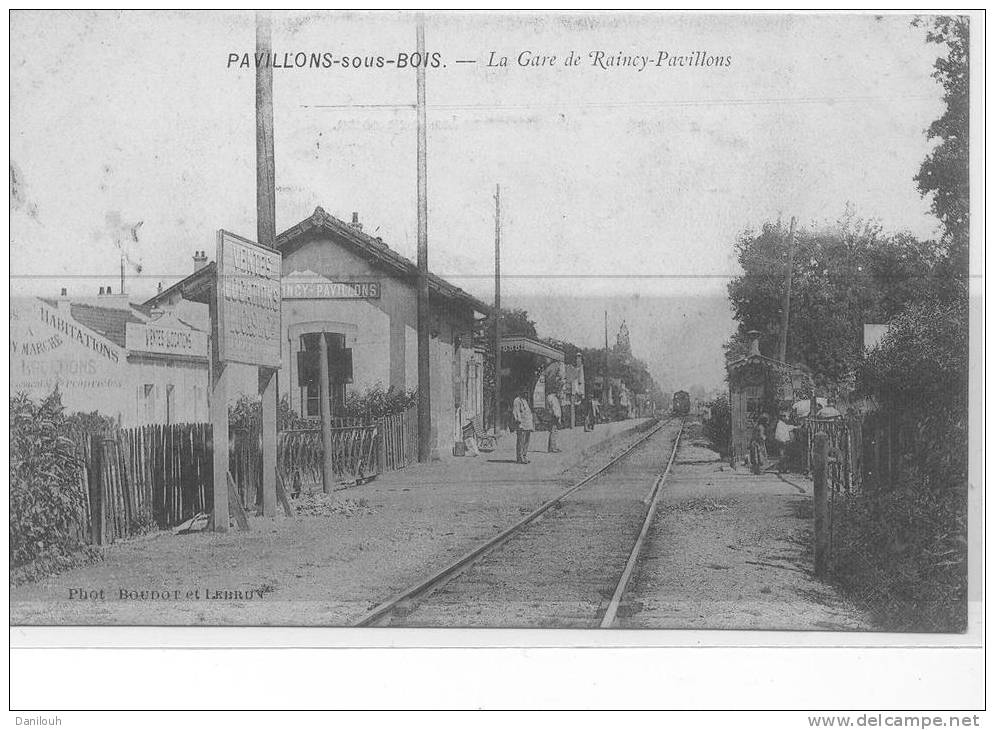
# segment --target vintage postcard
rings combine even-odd
[[[579,629],[621,641],[663,640],[658,630],[766,631],[769,642],[844,641],[846,636],[941,635],[954,644],[979,636],[982,605],[981,228],[972,114],[984,15],[835,13],[22,11],[10,14],[10,626],[15,627],[377,627]]]

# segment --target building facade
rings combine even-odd
[[[417,267],[378,239],[365,234],[357,221],[347,224],[319,208],[311,216],[277,237],[276,246],[283,256],[282,303],[283,365],[280,371],[281,396],[287,394],[292,408],[305,417],[318,416],[319,371],[317,353],[322,332],[329,341],[329,391],[333,416],[341,412],[347,391],[363,392],[375,386],[405,391],[418,389],[417,336]],[[434,438],[440,454],[450,453],[454,444],[462,441],[462,427],[482,414],[482,355],[473,345],[475,315],[487,313],[488,307],[459,288],[429,274],[430,326],[429,367]]]
[[[281,289],[281,365],[278,375],[278,394],[302,417],[317,418],[320,413],[321,372],[327,367],[329,404],[332,417],[341,416],[349,393],[361,394],[375,386],[405,392],[418,389],[417,334],[417,266],[378,239],[364,233],[357,220],[347,224],[318,207],[311,216],[277,236],[275,244],[282,256]],[[461,289],[429,273],[430,328],[429,362],[433,433],[432,439],[441,457],[452,453],[455,444],[462,441],[462,427],[482,414],[483,355],[473,344],[474,320],[489,307]],[[150,299],[145,305],[165,307],[188,319],[204,320],[208,315],[207,302],[215,276],[215,265],[198,251],[193,274]],[[241,366],[233,390],[254,393],[255,371]]]
[[[131,305],[124,296],[103,295],[90,298],[25,298],[12,300],[10,318],[11,394],[23,392],[34,398],[44,397],[58,387],[67,412],[99,412],[126,426],[204,421],[207,417],[206,398],[208,382],[206,333],[177,318]]]

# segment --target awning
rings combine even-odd
[[[565,357],[563,351],[537,339],[524,336],[514,336],[501,339],[501,353],[527,353],[541,357],[553,362],[564,362]]]

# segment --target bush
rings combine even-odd
[[[68,556],[84,547],[82,538],[85,531],[85,498],[79,478],[80,463],[70,434],[73,430],[73,421],[66,417],[59,392],[55,391],[36,404],[23,393],[10,397],[9,513],[10,545],[9,563],[11,568],[22,566],[41,556]]]
[[[417,403],[417,390],[402,391],[392,386],[386,389],[379,383],[361,393],[351,392],[346,396],[343,415],[347,417],[375,420],[386,416],[405,412]]]
[[[860,373],[860,388],[878,401],[881,415],[903,425],[911,437],[901,452],[895,454],[896,472],[889,484],[866,483],[864,493],[850,500],[840,526],[844,532],[838,543],[837,579],[859,597],[867,598],[885,628],[910,631],[964,631],[967,617],[968,318],[966,301],[952,304],[921,303],[895,318],[880,346],[870,353]]]
[[[242,395],[235,404],[229,406],[229,429],[245,431],[261,428],[262,419],[261,398]],[[290,407],[288,397],[285,396],[277,402],[277,429],[282,430],[316,424],[306,419],[303,419]]]
[[[343,412],[335,415],[344,417],[372,421],[390,415],[404,412],[417,403],[417,390],[402,391],[392,386],[386,389],[378,383],[361,393],[351,392],[346,395]],[[258,429],[261,423],[261,400],[243,394],[236,403],[229,407],[229,429],[245,431]],[[286,396],[278,402],[277,425],[279,430],[306,428],[318,428],[320,424],[319,419],[302,417],[292,410]]]
[[[703,422],[703,433],[712,445],[713,449],[724,457],[730,455],[731,423],[731,410],[729,401],[727,396],[723,394],[718,396],[706,404],[710,414]]]

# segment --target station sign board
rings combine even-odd
[[[173,327],[153,322],[143,324],[135,323],[126,323],[126,347],[129,351],[189,357],[205,357],[207,353],[207,333],[189,328]]]
[[[377,281],[333,281],[320,276],[308,277],[289,276],[284,279],[282,285],[282,295],[284,299],[379,299],[381,295],[381,283]]]
[[[222,230],[218,233],[217,256],[217,295],[218,357],[221,362],[231,362],[270,368],[279,368],[281,363],[281,254],[277,251]]]

